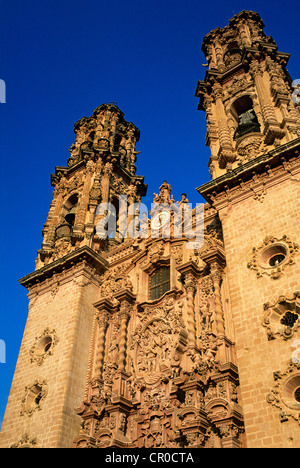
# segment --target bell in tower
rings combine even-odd
[[[68,224],[73,225],[75,220],[76,208],[74,205],[70,210],[65,217],[65,219]]]
[[[196,96],[200,98],[199,109],[206,111],[207,127],[206,143],[211,149],[211,156],[209,164],[212,178],[216,178],[248,161],[296,138],[300,134],[299,111],[292,99],[292,80],[286,68],[290,54],[280,52],[273,38],[264,34],[264,24],[258,13],[250,11],[242,11],[231,19],[227,27],[215,29],[205,36],[202,48],[207,60],[208,69],[204,80],[198,82]]]

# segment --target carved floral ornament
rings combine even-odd
[[[47,395],[48,391],[48,386],[45,380],[36,380],[30,385],[25,387],[25,393],[22,399],[22,402],[20,414],[22,416],[32,416],[33,413],[42,409],[43,402]]]
[[[133,286],[127,273],[130,266],[130,263],[126,263],[121,266],[115,268],[111,270],[107,270],[102,277],[100,288],[100,293],[101,297],[105,298],[109,298],[110,300],[114,300],[114,296],[117,292],[121,290],[126,289],[133,292]]]
[[[286,370],[274,372],[273,376],[275,383],[274,387],[271,389],[266,398],[267,402],[280,410],[279,417],[281,422],[283,423],[287,421],[291,418],[297,421],[300,426],[300,362],[296,363],[291,360]]]
[[[19,448],[35,448],[37,444],[37,439],[35,438],[30,438],[30,436],[26,433],[17,443],[13,444],[10,448],[16,449]]]
[[[247,267],[256,271],[257,278],[259,278],[265,275],[270,277],[273,279],[278,279],[283,273],[287,266],[295,263],[295,256],[298,251],[299,247],[298,243],[293,242],[285,235],[279,239],[272,236],[267,236],[259,247],[253,247],[252,255],[252,259],[248,262]]]
[[[39,366],[43,364],[44,360],[49,356],[53,354],[54,347],[56,346],[59,341],[55,330],[51,330],[47,327],[41,335],[37,336],[34,343],[30,350],[30,362],[36,362]]]
[[[276,300],[272,302],[266,302],[264,305],[265,312],[262,324],[267,330],[268,340],[272,340],[280,336],[283,340],[287,340],[293,337],[300,327],[300,292],[298,291],[288,296],[281,296]]]

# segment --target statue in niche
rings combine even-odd
[[[117,362],[119,350],[119,346],[117,337],[115,336],[112,340],[109,346],[108,353],[109,364],[115,365]]]
[[[209,302],[207,302],[205,309],[202,311],[201,312],[202,315],[201,322],[206,333],[211,333],[212,331],[212,316],[213,314],[211,310]]]

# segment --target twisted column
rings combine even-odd
[[[102,313],[100,312],[96,319],[98,323],[97,339],[97,343],[95,355],[94,376],[96,378],[101,378],[102,376],[103,364],[105,348],[105,337],[109,319],[109,316],[107,312]]]
[[[221,297],[221,289],[222,273],[217,263],[213,263],[211,267],[211,276],[213,280],[215,300],[215,313],[216,335],[219,336],[224,336],[225,334],[224,317],[222,304]]]
[[[105,342],[106,334],[109,322],[109,318],[112,313],[116,308],[112,302],[105,298],[94,304],[94,307],[99,311],[96,317],[96,321],[98,325],[96,336],[94,360],[93,373],[93,379],[101,379],[102,377],[103,365],[105,353]]]
[[[137,297],[128,289],[124,289],[115,293],[115,298],[119,301],[120,305],[119,314],[120,319],[119,342],[118,366],[118,370],[125,373],[126,367],[126,353],[127,331],[127,326],[130,315],[131,308],[135,301]]]
[[[267,144],[272,144],[275,138],[283,138],[284,132],[281,128],[276,116],[275,109],[274,105],[271,99],[270,90],[266,88],[263,78],[263,69],[258,60],[254,60],[250,65],[250,72],[255,84],[263,118],[265,124],[266,130],[265,132],[266,136],[265,140]]]
[[[195,278],[192,273],[187,273],[185,280],[185,288],[187,292],[187,322],[188,340],[191,347],[195,347],[196,343],[196,339],[195,318],[194,301],[196,290],[196,282]]]
[[[201,273],[197,266],[193,261],[189,261],[176,269],[183,275],[184,281],[184,286],[186,290],[187,294],[187,323],[188,341],[189,347],[194,348],[196,347],[196,336],[195,313],[195,305],[194,301],[197,288],[197,281]]]
[[[127,303],[123,303],[119,315],[121,319],[120,330],[119,350],[118,363],[118,370],[121,371],[125,372],[126,345],[127,331],[127,324],[130,316],[130,312],[128,308],[128,304]]]

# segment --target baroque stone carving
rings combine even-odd
[[[267,330],[267,334],[268,340],[272,340],[278,337],[280,337],[285,340],[291,339],[300,327],[300,292],[298,291],[288,297],[282,295],[275,301],[265,303],[264,308],[265,312],[262,324]]]
[[[181,312],[182,304],[180,301],[176,304],[172,298],[166,297],[161,305],[154,308],[148,306],[140,313],[141,319],[139,324],[133,333],[131,339],[131,348],[134,352],[133,368],[137,379],[151,385],[159,380],[164,376],[170,377],[170,374],[174,373],[179,366],[180,358],[180,342],[185,339],[185,326],[182,320]]]
[[[26,433],[18,442],[10,446],[12,447],[9,447],[13,449],[26,448],[35,448],[37,445],[37,440],[36,438],[32,438]]]
[[[52,355],[55,347],[59,341],[59,339],[57,335],[56,330],[51,330],[47,327],[40,336],[36,337],[35,341],[29,352],[31,357],[30,358],[30,362],[36,362],[39,366],[43,364],[44,361],[47,357]]]
[[[285,371],[278,371],[273,373],[275,384],[266,397],[267,402],[280,410],[279,417],[282,423],[287,421],[292,418],[297,421],[300,426],[300,399],[297,391],[300,387],[300,362],[296,363],[291,360]]]
[[[48,386],[46,380],[36,380],[30,385],[25,387],[25,393],[22,399],[20,415],[23,416],[23,415],[32,416],[33,413],[42,409],[43,402],[47,395],[48,391]]]
[[[273,279],[279,278],[284,272],[287,266],[295,263],[295,257],[300,245],[290,240],[285,234],[281,239],[271,236],[267,236],[259,247],[253,247],[252,258],[247,264],[248,268],[255,271],[258,278],[262,277],[263,275],[271,277]]]

